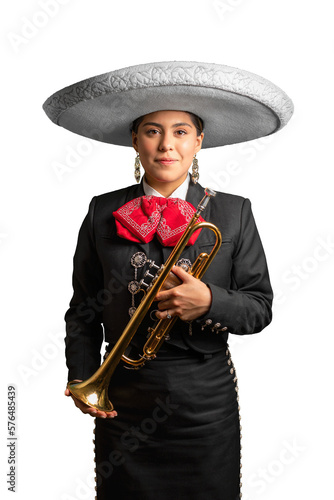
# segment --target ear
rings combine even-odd
[[[136,133],[132,131],[132,145],[136,152],[138,152],[138,137]]]
[[[197,137],[196,145],[195,149],[195,153],[198,153],[200,150],[202,146],[202,143],[204,138],[204,134],[203,132],[198,136]]]

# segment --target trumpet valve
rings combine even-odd
[[[148,261],[149,263],[149,267],[152,268],[152,267],[156,269],[160,269],[160,265],[159,267],[156,263],[155,265],[155,261],[150,260]]]
[[[158,277],[160,275],[164,268],[164,265],[162,264],[157,271],[156,275],[157,274]]]
[[[149,271],[147,271],[144,273],[144,277],[148,277],[147,276],[153,279],[155,276],[156,275],[152,275]]]

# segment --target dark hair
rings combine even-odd
[[[201,135],[202,131],[203,133],[204,125],[203,120],[198,116],[195,114],[191,112],[185,112],[189,114],[192,122],[195,127],[197,132],[197,136]],[[130,130],[137,134],[140,123],[141,123],[146,115],[143,115],[134,120],[133,122]]]

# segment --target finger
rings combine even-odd
[[[93,417],[102,418],[113,418],[117,416],[117,412],[114,410],[109,412],[105,412],[97,409],[93,407],[89,407],[89,406],[81,402],[79,402],[78,407],[83,413],[88,414]]]
[[[157,318],[160,319],[171,319],[173,316],[173,311],[170,309],[165,309],[167,310],[157,311],[156,314]]]
[[[67,386],[64,393],[67,396],[71,396],[71,393],[68,387],[69,386]],[[79,383],[83,381],[79,379],[78,379],[73,380],[71,383]]]
[[[169,299],[172,295],[173,291],[184,283],[188,283],[190,279],[195,279],[185,271],[179,266],[173,266],[172,271],[172,273],[176,275],[183,283],[172,288],[168,290],[163,290],[157,293],[155,300],[160,301]]]
[[[107,418],[113,418],[117,416],[117,412],[115,411],[111,411],[113,412],[105,412],[104,414],[106,419]]]
[[[158,319],[160,320],[165,318],[166,317],[165,312],[166,311],[156,311],[155,314],[157,318]]]
[[[184,270],[181,266],[175,266],[172,268],[172,272],[178,277],[185,283],[189,281],[192,277],[189,273]]]
[[[183,283],[180,285],[165,291],[159,292],[156,297],[156,300],[158,300],[158,306],[161,310],[161,305],[165,310],[167,307],[167,303],[171,304],[173,300],[181,295],[183,295],[183,290],[184,290],[183,286],[184,284]]]
[[[113,411],[111,412],[107,412],[106,414],[106,418],[114,418],[118,416],[118,415],[117,411]]]
[[[159,311],[164,311],[170,308],[172,308],[172,301],[171,299],[168,299],[161,301],[158,303],[158,307]]]
[[[117,412],[114,410],[110,412],[105,412],[92,408],[86,413],[89,413],[92,417],[101,418],[113,418],[117,416]]]
[[[158,293],[155,298],[158,301],[164,301],[169,299],[171,295],[171,290],[164,290],[166,291],[162,291],[158,292]]]

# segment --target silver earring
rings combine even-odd
[[[139,153],[137,153],[137,155],[135,159],[135,167],[134,176],[137,183],[141,182],[140,181],[141,174],[140,171],[140,160]]]
[[[195,184],[198,182],[199,178],[198,165],[198,161],[195,153],[193,160],[192,168],[192,172],[191,177],[194,184]]]

